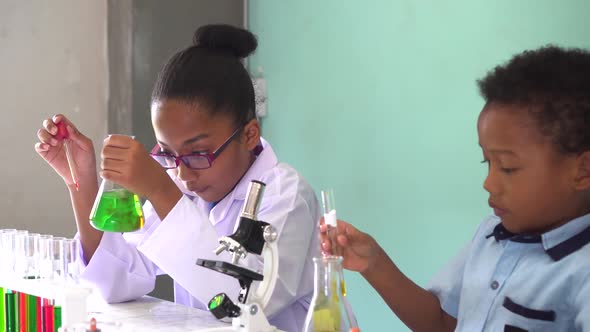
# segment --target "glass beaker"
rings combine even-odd
[[[328,256],[324,257],[314,257],[314,293],[306,318],[304,332],[360,332],[356,319],[349,303],[346,297],[346,288],[345,283],[342,277],[342,257],[338,256]]]
[[[101,231],[116,232],[131,232],[143,228],[144,222],[144,218],[140,199],[138,195],[108,180],[103,179],[92,209],[90,216],[90,222],[93,227]]]

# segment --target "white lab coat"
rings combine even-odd
[[[265,311],[272,324],[286,331],[301,331],[313,291],[313,257],[319,254],[317,223],[320,215],[317,199],[311,187],[294,169],[285,164],[279,163],[270,145],[262,139],[263,150],[232,192],[210,209],[210,205],[188,191],[177,181],[184,194],[162,222],[149,202],[144,205],[145,227],[137,232],[122,234],[105,232],[96,252],[88,264],[82,263],[81,280],[94,286],[107,302],[119,302],[131,300],[147,294],[154,288],[156,274],[169,274],[174,280],[175,302],[206,310],[208,301],[216,294],[225,291],[236,303],[240,287],[236,279],[196,265],[197,258],[231,261],[229,253],[224,252],[218,257],[212,252],[218,245],[218,237],[232,234],[236,227],[250,180],[257,180],[267,183],[259,211],[259,219],[272,224],[278,232],[279,266],[278,279],[273,294]],[[255,271],[262,271],[262,259],[258,256],[250,254],[239,263]]]

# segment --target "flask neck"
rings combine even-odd
[[[314,277],[314,292],[317,296],[334,297],[338,297],[342,295],[341,289],[342,279],[342,257],[338,256],[326,256],[324,257],[318,257],[313,259],[314,261],[315,272]]]

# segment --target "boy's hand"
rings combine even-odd
[[[343,258],[343,267],[350,270],[365,273],[373,269],[381,250],[375,240],[369,235],[360,231],[350,224],[344,221],[338,219],[337,226],[338,231],[337,242],[340,247]],[[330,254],[332,246],[327,236],[327,228],[322,217],[320,224],[320,239],[323,252]]]
[[[69,147],[74,163],[71,167],[75,167],[80,181],[85,183],[87,178],[96,182],[96,162],[93,145],[91,140],[79,132],[76,128],[65,116],[59,114],[43,121],[42,127],[36,132],[39,140],[35,145],[35,150],[63,179],[68,186],[74,184],[67,159],[65,153],[64,140],[58,137],[58,125],[65,125],[70,143]]]

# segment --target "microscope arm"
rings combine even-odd
[[[279,256],[278,251],[278,247],[276,241],[266,242],[262,254],[264,261],[263,274],[264,278],[257,286],[251,297],[251,302],[257,302],[263,310],[266,308],[273,293],[278,277]]]

